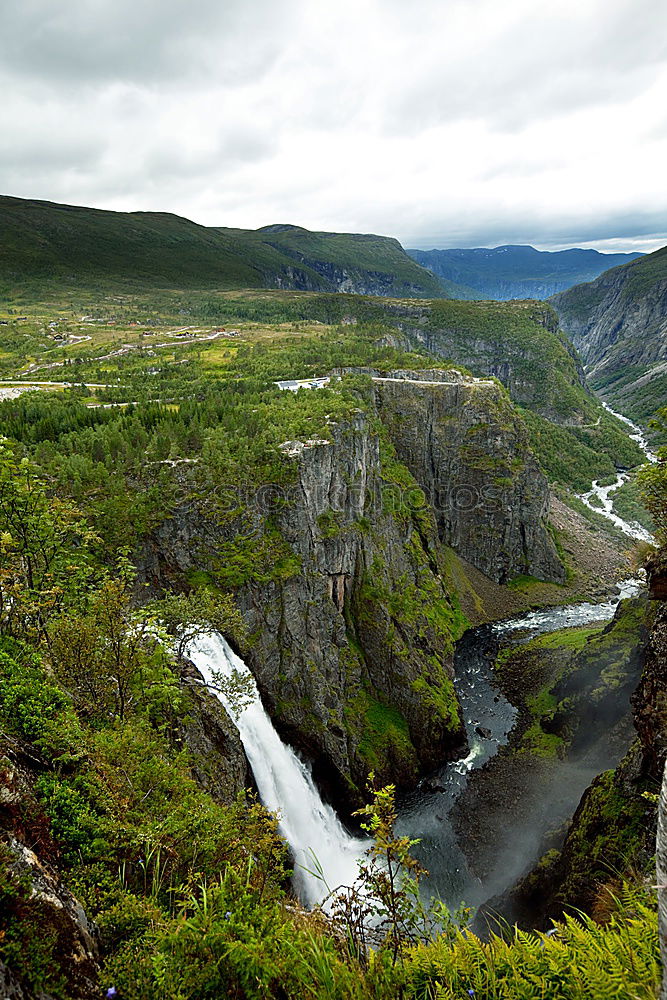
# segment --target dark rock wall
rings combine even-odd
[[[553,297],[552,304],[558,313],[563,330],[569,335],[587,365],[591,378],[613,370],[621,373],[626,366],[647,366],[667,359],[667,280],[657,280],[644,288],[632,289],[631,284],[636,265],[610,270],[591,285],[573,289]]]
[[[491,382],[472,380],[452,381],[447,372],[440,373],[441,383],[402,382],[389,380],[376,382],[378,409],[400,457],[423,489],[432,506],[441,540],[496,582],[503,583],[521,574],[562,583],[565,574],[546,526],[549,503],[548,485],[529,449],[525,430],[503,388]]]
[[[648,602],[645,622],[638,635],[641,675],[631,701],[637,737],[618,767],[598,776],[584,794],[570,825],[561,851],[547,854],[538,867],[518,885],[514,900],[527,914],[528,922],[557,916],[565,909],[575,907],[604,915],[605,903],[604,883],[620,883],[624,873],[641,870],[648,865],[654,853],[657,809],[656,794],[659,790],[667,752],[667,602],[653,599]],[[649,578],[649,593],[654,595],[656,580]]]
[[[453,685],[452,646],[465,624],[443,562],[443,544],[450,545],[496,582],[524,573],[559,581],[564,575],[545,523],[549,491],[529,451],[520,421],[501,386],[436,371],[420,373],[394,373],[373,382],[376,406],[357,413],[346,425],[331,425],[330,441],[285,442],[281,448],[294,464],[295,476],[286,498],[267,514],[257,502],[249,503],[243,529],[251,522],[259,536],[269,521],[297,562],[298,571],[244,584],[236,592],[250,635],[241,652],[256,678],[266,706],[284,738],[316,763],[316,776],[340,803],[356,805],[369,769],[405,788],[414,784],[418,775],[462,751],[465,739]],[[188,571],[214,565],[217,550],[234,538],[238,523],[216,523],[192,505],[157,530],[143,556],[142,577],[157,588],[182,582]],[[392,445],[413,476],[393,457]]]

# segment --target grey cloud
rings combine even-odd
[[[400,90],[396,102],[388,107],[385,125],[389,132],[408,133],[460,118],[482,118],[496,130],[516,131],[538,119],[620,99],[626,100],[645,87],[667,56],[667,6],[651,0],[614,0],[604,6],[593,4],[580,7],[589,17],[562,16],[557,5],[535,6],[528,16],[515,24],[509,16],[506,30],[486,40],[480,23],[479,47],[448,51],[448,4],[441,5],[442,18],[431,39],[430,60],[404,66],[400,72]],[[438,62],[437,55],[440,39],[443,45],[443,58]]]
[[[168,181],[178,178],[188,179],[196,175],[219,174],[223,175],[228,171],[247,164],[256,164],[268,158],[275,147],[270,135],[239,129],[221,130],[210,148],[204,151],[198,150],[191,150],[185,146],[175,146],[166,139],[160,145],[154,146],[138,159],[136,172],[139,182],[143,171],[150,176],[158,175]]]
[[[633,240],[667,243],[667,214],[663,211],[620,212],[599,218],[584,216],[563,222],[559,215],[538,218],[528,212],[480,216],[471,223],[461,219],[445,219],[424,229],[404,232],[399,238],[405,247],[427,249],[442,247],[475,247],[517,244],[530,244],[546,248],[566,246],[579,246],[583,243],[605,243],[615,241],[630,245]]]
[[[66,144],[58,141],[53,136],[37,137],[30,136],[20,143],[12,146],[0,147],[0,171],[15,171],[24,174],[26,162],[30,163],[44,175],[53,174],[54,171],[70,169],[75,163],[80,170],[91,170],[100,164],[101,152],[97,144],[83,137],[78,141]]]
[[[95,83],[106,80],[127,80],[146,82],[181,80],[212,72],[230,82],[260,75],[279,54],[282,32],[288,29],[294,7],[288,0],[187,0],[58,0],[25,0],[0,6],[0,56],[5,68],[11,68],[18,77],[34,77],[55,82]]]
[[[667,62],[667,6],[648,0],[563,0],[556,5],[504,0],[344,0],[330,6],[312,0],[119,0],[0,0],[0,132],[0,191],[119,209],[168,210],[208,225],[258,226],[279,220],[329,230],[373,231],[396,236],[407,246],[489,245],[512,242],[552,245],[654,238],[667,229],[667,196],[657,164],[666,157],[664,105],[655,85]]]

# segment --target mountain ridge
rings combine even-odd
[[[545,299],[576,284],[595,279],[606,270],[638,258],[640,254],[604,254],[592,249],[573,248],[560,251],[540,251],[529,245],[508,245],[493,248],[408,249],[407,253],[417,262],[432,271],[446,286],[452,298],[486,298],[504,300],[515,298],[530,298]]]
[[[645,423],[664,402],[667,391],[667,246],[653,253],[606,272],[592,282],[579,285],[552,298],[551,303],[557,312],[562,329],[569,336],[585,362],[589,380],[598,393],[635,419]]]
[[[313,233],[300,227],[279,224],[255,230],[203,226],[172,213],[142,211],[127,213],[0,195],[0,287],[7,296],[21,283],[47,289],[55,285],[106,287],[122,282],[125,287],[180,288],[281,288],[318,291],[336,291],[408,297],[441,297],[445,294],[437,278],[414,262],[394,238],[365,234]]]

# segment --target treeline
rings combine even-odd
[[[361,401],[351,379],[334,390],[283,392],[255,380],[222,382],[209,380],[199,386],[199,398],[183,398],[173,404],[148,403],[135,406],[88,409],[65,394],[28,394],[0,404],[0,429],[18,443],[23,455],[35,461],[51,483],[53,492],[85,506],[91,522],[111,553],[119,545],[137,546],[144,534],[168,516],[177,501],[184,502],[191,496],[215,494],[220,484],[257,485],[290,481],[295,467],[281,452],[278,445],[287,440],[330,437],[331,422],[346,420]]]

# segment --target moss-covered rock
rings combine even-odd
[[[531,459],[524,430],[504,390],[497,383],[474,380],[455,371],[368,371],[351,376],[360,406],[352,408],[344,379],[341,390],[345,403],[328,403],[331,413],[323,414],[320,396],[307,425],[305,403],[296,407],[309,436],[281,443],[280,482],[266,484],[216,519],[216,503],[187,505],[154,534],[141,570],[154,587],[205,572],[207,584],[234,588],[248,628],[242,654],[256,678],[266,706],[283,738],[314,761],[315,773],[324,788],[348,808],[359,806],[370,764],[400,787],[410,787],[421,774],[463,751],[465,736],[453,680],[453,645],[466,626],[452,573],[451,545],[497,582],[524,571],[558,580],[564,574],[545,522],[549,489]],[[405,724],[377,728],[377,710],[360,710],[366,699],[403,719]]]
[[[638,737],[616,769],[600,774],[585,793],[567,831],[561,851],[551,851],[516,888],[513,897],[518,910],[537,920],[557,916],[564,908],[573,907],[595,912],[603,885],[618,884],[628,872],[647,865],[654,851],[657,791],[667,746],[665,739],[665,634],[665,606],[637,600],[622,603],[613,621],[597,637],[590,639],[575,657],[573,668],[556,687],[561,725],[565,714],[576,712],[581,721],[579,730],[572,733],[573,748],[585,747],[588,732],[609,717],[609,713],[634,688],[633,674],[640,672],[639,684],[632,697],[632,708]]]

